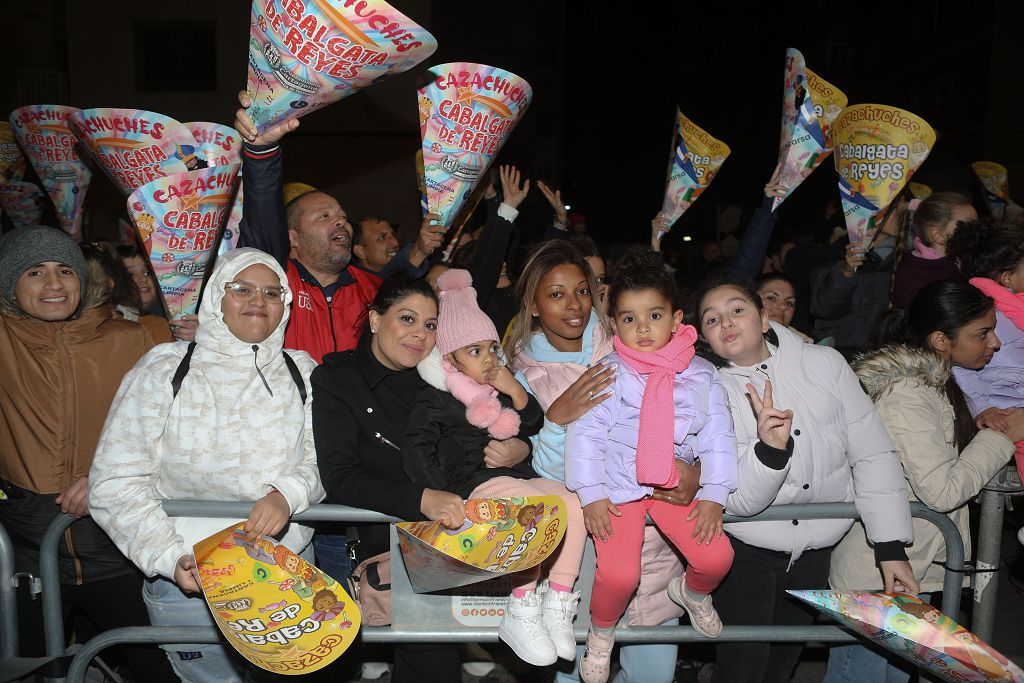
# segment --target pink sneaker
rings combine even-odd
[[[702,600],[696,601],[690,599],[685,590],[685,573],[683,577],[675,578],[670,582],[667,591],[670,598],[685,609],[689,616],[692,627],[707,638],[716,638],[720,636],[722,629],[722,622],[713,605],[710,595],[705,596]]]
[[[614,632],[607,634],[598,634],[591,628],[588,633],[585,653],[581,659],[579,667],[580,680],[584,683],[606,683],[609,677],[611,653],[614,645]]]

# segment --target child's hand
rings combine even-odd
[[[891,594],[898,592],[907,593],[915,595],[919,593],[920,588],[909,562],[905,560],[893,560],[879,562],[884,582],[884,593]]]
[[[721,537],[723,530],[723,507],[719,504],[712,501],[701,500],[693,508],[688,516],[686,521],[697,520],[691,536],[698,539],[697,544],[705,543],[710,545],[713,539]]]
[[[609,513],[621,518],[621,514],[609,499],[601,499],[583,507],[584,520],[587,531],[600,541],[605,541],[613,535]]]
[[[756,414],[758,438],[767,445],[778,450],[785,450],[789,442],[793,416],[793,410],[782,411],[775,408],[773,403],[771,383],[769,379],[765,384],[763,400],[758,394],[755,388],[749,382],[746,386]]]
[[[289,505],[283,494],[282,495],[276,488],[254,504],[252,511],[243,528],[248,540],[253,540],[259,535],[274,536],[280,532],[287,524],[291,513]]]
[[[1013,409],[1002,409],[991,407],[977,415],[976,420],[976,425],[978,429],[983,429],[987,428],[1006,433],[1010,426],[1006,418],[1013,412]]]
[[[497,368],[490,368],[483,374],[483,378],[486,383],[494,387],[511,398],[517,409],[524,409],[527,400],[526,391],[509,369],[504,366],[500,366]],[[519,405],[518,398],[522,398],[522,405]]]

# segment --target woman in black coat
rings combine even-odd
[[[312,375],[313,399],[313,428],[322,483],[327,494],[326,502],[363,508],[409,520],[440,519],[446,515],[463,518],[463,500],[457,495],[412,483],[403,471],[400,451],[414,400],[425,385],[415,367],[434,347],[437,323],[437,298],[427,282],[397,275],[383,282],[368,313],[368,329],[354,350],[329,354]],[[409,645],[395,646],[394,683],[437,681],[443,683],[461,680],[459,649],[448,645]],[[358,562],[389,549],[389,526],[378,524],[359,527]],[[523,460],[529,448],[522,442],[514,438],[506,442],[492,442],[489,448],[494,459],[508,458],[510,464]]]

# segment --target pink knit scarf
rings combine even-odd
[[[1024,330],[1024,293],[1014,294],[991,279],[978,277],[969,279],[969,283],[994,300],[996,309],[1012,321],[1018,329]]]
[[[632,369],[642,375],[648,375],[641,405],[639,432],[636,451],[637,483],[672,489],[679,484],[679,476],[675,465],[674,449],[675,407],[673,394],[675,375],[684,371],[689,365],[695,355],[694,344],[697,338],[697,331],[693,326],[683,325],[674,334],[671,340],[662,348],[652,352],[637,351],[626,346],[616,334],[613,340],[614,348],[621,359]]]
[[[945,256],[929,246],[924,244],[918,237],[914,237],[913,244],[914,244],[914,248],[912,252],[914,255],[926,260],[936,260],[945,258]]]

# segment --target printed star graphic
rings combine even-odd
[[[183,211],[189,211],[193,210],[196,211],[200,210],[199,204],[200,205],[202,197],[198,195],[196,191],[194,191],[187,195],[182,195],[181,200],[182,204],[181,209]]]
[[[472,86],[466,86],[464,87],[457,87],[458,97],[457,95],[456,103],[460,103],[467,102],[472,104],[476,96],[472,89]]]

